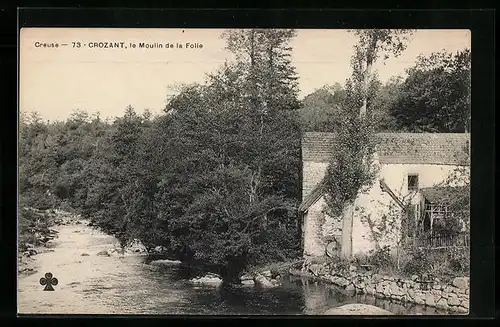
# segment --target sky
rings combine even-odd
[[[175,85],[187,83],[204,82],[206,74],[213,72],[227,60],[233,60],[232,54],[225,49],[225,42],[220,36],[222,29],[156,29],[52,28],[23,28],[20,35],[19,86],[19,108],[21,112],[37,111],[45,120],[65,120],[76,108],[91,113],[99,112],[102,118],[121,116],[129,104],[140,114],[146,108],[155,114],[161,113],[166,104],[169,95],[175,94]],[[299,30],[291,44],[293,48],[292,63],[297,69],[300,99],[322,86],[337,83],[344,84],[351,73],[350,61],[357,38],[346,30],[308,30]],[[404,75],[406,69],[412,66],[419,55],[427,55],[442,50],[454,52],[469,48],[471,35],[469,30],[417,30],[410,38],[407,48],[399,57],[377,62],[374,67],[383,83],[393,76]],[[109,43],[123,42],[123,48],[109,47]],[[153,45],[153,48],[140,48],[141,42]],[[99,48],[99,44],[104,47],[108,41],[108,48]],[[49,47],[57,43],[58,47]],[[177,44],[184,46],[177,49]]]

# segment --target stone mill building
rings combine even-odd
[[[450,176],[459,169],[469,169],[470,133],[384,133],[376,134],[378,141],[374,157],[377,175],[373,184],[366,191],[359,194],[354,203],[354,208],[347,210],[339,217],[330,217],[326,212],[325,192],[322,181],[329,163],[334,144],[335,133],[308,132],[303,134],[302,141],[302,202],[300,207],[303,250],[304,256],[319,256],[325,254],[327,244],[337,244],[334,250],[346,256],[350,256],[360,253],[367,253],[379,246],[397,244],[401,237],[402,201],[413,208],[411,217],[420,228],[428,229],[443,215],[436,214],[429,216],[424,205],[426,196],[432,194],[432,201],[439,203],[439,197],[443,190],[462,186],[460,181],[446,183]]]

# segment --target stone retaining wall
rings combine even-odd
[[[367,271],[358,271],[357,267],[351,266],[348,271],[340,272],[336,269],[329,269],[329,265],[316,264],[306,265],[302,271],[291,269],[290,274],[295,275],[306,276],[316,278],[322,281],[334,284],[352,292],[371,295],[377,298],[388,299],[405,303],[412,303],[434,307],[456,313],[469,313],[469,278],[465,277],[460,277],[454,278],[452,282],[448,284],[441,283],[437,281],[424,282],[419,280],[419,276],[413,276],[411,280],[384,276]]]

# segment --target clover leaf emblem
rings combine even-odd
[[[40,280],[40,284],[46,287],[42,290],[45,291],[54,291],[54,288],[51,286],[55,286],[59,283],[58,282],[57,278],[53,277],[53,274],[49,272],[48,271],[45,275],[45,277],[42,277]]]

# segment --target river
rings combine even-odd
[[[209,286],[196,286],[188,283],[193,274],[190,268],[180,265],[156,265],[150,264],[151,259],[143,256],[96,256],[98,252],[112,248],[118,245],[117,239],[84,224],[58,225],[58,237],[49,243],[49,252],[41,253],[34,256],[36,273],[26,276],[22,275],[18,276],[18,313],[23,314],[137,314],[198,315],[307,315],[323,314],[327,309],[350,303],[362,303],[374,305],[399,315],[418,314],[429,315],[440,314],[436,309],[414,305],[403,305],[366,296],[354,296],[335,286],[311,282],[306,279],[291,276],[285,277],[282,286],[270,289],[263,289],[251,286],[235,286],[223,284],[219,287]],[[44,286],[40,285],[40,279],[47,272],[51,272],[58,282],[54,287],[55,291],[43,291]]]

